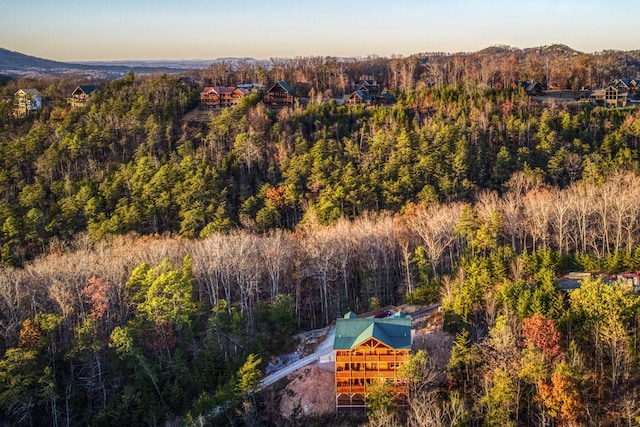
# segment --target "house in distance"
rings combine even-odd
[[[13,95],[17,97],[17,104],[15,112],[17,116],[25,116],[30,113],[39,109],[42,107],[42,96],[40,92],[36,89],[29,88],[27,89],[20,89]]]
[[[380,84],[371,76],[365,76],[357,83],[353,85],[354,91],[350,94],[344,95],[343,100],[344,104],[352,106],[362,105],[366,106],[383,105],[392,105],[396,100],[394,96],[387,92],[381,92]]]
[[[295,96],[292,88],[284,81],[278,81],[271,86],[267,91],[264,98],[263,102],[267,105],[274,107],[285,106],[293,106]]]
[[[366,413],[366,397],[369,391],[381,381],[388,385],[398,405],[406,404],[408,396],[408,384],[399,374],[398,368],[409,358],[413,341],[411,318],[402,313],[389,310],[383,310],[366,317],[358,317],[351,312],[336,320],[336,328],[334,345],[336,397],[336,412],[341,413]]]
[[[356,90],[350,95],[345,95],[344,100],[344,104],[353,106],[362,105],[367,106],[380,105],[392,105],[395,101],[395,97],[388,92],[378,93],[374,93],[366,92],[362,90]]]
[[[532,96],[540,96],[544,95],[544,87],[539,82],[533,81],[524,81],[517,84],[524,89],[527,95]]]
[[[68,99],[67,97],[67,102],[70,107],[82,107],[88,104],[91,93],[95,91],[96,87],[91,85],[85,85],[81,86],[77,86]]]
[[[628,95],[628,91],[617,87],[613,85],[611,85],[603,89],[598,89],[593,92],[590,97],[595,104],[600,106],[609,107],[624,107],[627,105]]]
[[[380,84],[371,76],[366,77],[368,78],[364,78],[354,85],[354,92],[359,90],[366,93],[372,94],[376,94],[380,93]]]
[[[249,93],[248,89],[237,87],[213,86],[211,87],[205,87],[200,94],[200,99],[201,107],[210,108],[229,107],[238,104]]]

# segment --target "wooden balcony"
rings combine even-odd
[[[352,386],[342,386],[336,387],[336,394],[347,393],[366,393],[368,388],[372,386],[359,386],[354,385]],[[404,385],[397,385],[391,387],[391,392],[397,395],[407,395],[408,391],[407,387]]]
[[[362,369],[363,370],[349,370],[335,371],[336,378],[377,378],[386,378],[393,379],[397,378],[398,374],[396,370],[384,369],[370,369],[366,370]]]
[[[365,357],[365,362],[401,362],[407,359],[402,355],[368,355],[366,356]]]
[[[365,387],[363,386],[345,386],[343,387],[338,387],[337,386],[336,391],[338,394],[343,393],[364,393],[365,391]]]
[[[362,370],[358,371],[354,370],[349,370],[351,371],[344,371],[349,374],[348,377],[353,378],[366,378],[367,376],[367,371]]]
[[[267,94],[264,98],[264,102],[267,103],[293,103],[293,97],[284,95],[284,96],[276,94],[275,95]]]
[[[366,370],[367,374],[366,377],[371,378],[389,378],[394,379],[396,378],[398,374],[395,370],[381,369],[380,370],[376,369]]]
[[[401,354],[403,355],[381,355],[379,356],[379,360],[383,362],[403,362],[407,359],[406,355]]]

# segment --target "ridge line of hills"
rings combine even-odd
[[[196,60],[192,61],[90,61],[83,63],[77,62],[61,62],[28,55],[6,49],[0,47],[0,73],[14,77],[27,75],[56,74],[63,74],[73,72],[94,72],[117,76],[123,75],[131,71],[138,73],[173,73],[182,72],[192,69],[205,68],[215,61]]]
[[[231,57],[208,60],[204,59],[188,60],[133,60],[109,61],[62,62],[33,56],[0,47],[0,73],[13,77],[29,75],[62,74],[75,72],[100,73],[115,76],[120,76],[132,71],[139,73],[178,73],[196,69],[203,69],[217,62],[232,62],[237,61],[264,62],[253,58],[239,58]],[[557,55],[579,55],[583,53],[563,44],[550,45],[523,49],[504,45],[496,45],[487,47],[476,52],[466,52],[450,53],[444,52],[418,53],[417,56],[439,56],[472,54],[481,55],[502,55],[517,52],[536,52]]]

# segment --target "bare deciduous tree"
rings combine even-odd
[[[581,183],[576,183],[570,187],[567,193],[567,202],[571,208],[571,212],[577,227],[574,237],[576,240],[576,248],[584,253],[588,252],[586,247],[591,246],[588,241],[588,231],[591,225],[592,207],[593,200],[591,188]]]
[[[561,254],[568,252],[568,233],[570,233],[570,207],[566,200],[566,196],[565,192],[556,188],[552,188],[549,192],[551,230],[557,247]]]
[[[416,210],[415,217],[411,225],[413,229],[420,237],[431,263],[433,275],[437,275],[437,268],[441,260],[443,254],[454,242],[456,238],[455,227],[459,220],[464,205],[461,203],[453,203],[446,205],[435,205],[427,207],[420,207]]]
[[[282,282],[285,276],[292,268],[291,260],[293,256],[293,246],[289,234],[281,230],[277,230],[261,238],[260,243],[260,247],[261,259],[264,264],[264,268],[270,285],[270,299],[273,303],[281,290]]]
[[[537,241],[541,241],[543,248],[547,248],[550,237],[549,230],[551,219],[551,198],[549,192],[545,189],[533,189],[527,193],[523,201],[524,205],[525,223],[532,238],[533,250],[536,250]]]

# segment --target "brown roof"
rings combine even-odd
[[[207,94],[213,92],[214,92],[220,95],[226,94],[230,94],[237,88],[233,87],[216,86],[212,87],[205,87],[201,93],[202,94]]]
[[[213,88],[217,91],[216,92],[222,95],[223,94],[230,94],[237,88],[233,87],[216,86]]]

